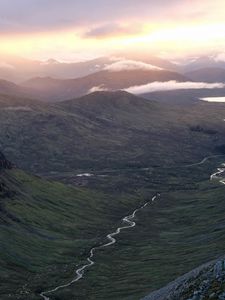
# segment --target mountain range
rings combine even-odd
[[[225,96],[225,88],[204,88],[149,92],[140,96],[128,93],[124,89],[156,82],[211,82],[224,82],[224,67],[202,66],[207,60],[203,58],[201,68],[194,70],[196,65],[200,66],[200,59],[188,69],[155,57],[145,57],[141,63],[137,55],[122,60],[105,58],[84,63],[71,65],[52,60],[45,63],[42,70],[39,62],[31,61],[29,68],[22,68],[16,83],[5,80],[0,80],[0,266],[0,299],[39,300],[42,292],[54,289],[49,295],[51,300],[84,299],[138,300],[148,295],[147,299],[153,296],[152,292],[161,288],[178,277],[201,265],[224,256],[224,202],[224,187],[219,179],[211,176],[224,163],[225,149],[225,104],[199,101],[202,97]],[[135,226],[122,230],[116,237],[116,242],[108,247],[100,247],[107,242],[107,236],[125,223],[134,213]],[[95,264],[85,271],[83,279],[71,285],[77,269],[86,263],[92,248],[96,249],[94,257]],[[193,282],[195,290],[188,290],[186,285],[182,287],[183,294],[192,297],[204,273]],[[18,68],[27,62],[15,60]],[[30,76],[36,64],[35,77]],[[66,288],[55,289],[58,285]],[[13,71],[10,76],[17,76]],[[2,66],[7,66],[6,60]]]
[[[144,86],[151,83],[156,83],[159,90],[160,88],[160,82],[167,82],[167,84],[174,84],[174,90],[179,89],[174,83],[185,82],[195,82],[200,84],[200,86],[204,83],[225,83],[225,64],[220,60],[210,57],[197,58],[188,64],[176,65],[160,58],[148,56],[143,57],[141,61],[139,55],[133,55],[126,58],[107,58],[105,57],[89,61],[78,63],[61,63],[52,59],[46,62],[31,61],[17,58],[5,60],[0,65],[0,93],[3,94],[41,100],[49,102],[58,102],[82,96],[95,91],[107,90],[112,91],[128,89],[139,86]],[[224,92],[223,88],[200,88],[197,93],[200,97],[223,96]],[[12,73],[16,76],[18,70],[23,70],[23,72],[27,72],[26,76],[22,76],[20,80],[16,83],[6,80],[14,77],[5,75],[5,70]],[[189,87],[190,94],[195,97],[196,92]],[[13,67],[9,67],[10,61]],[[78,70],[83,70],[83,73]],[[186,88],[182,87],[183,91]]]
[[[209,176],[223,160],[225,140],[224,105],[197,101],[188,103],[168,104],[135,96],[126,92],[107,92],[103,91],[90,94],[80,98],[56,103],[48,103],[16,97],[0,95],[0,142],[3,153],[0,157],[1,164],[0,177],[1,194],[0,225],[1,247],[8,251],[1,251],[1,296],[3,300],[16,299],[39,299],[41,292],[73,280],[75,265],[79,265],[86,259],[91,247],[103,243],[107,234],[119,226],[122,218],[147,201],[158,191],[162,194],[160,199],[138,214],[135,219],[137,226],[132,230],[124,231],[118,238],[117,244],[99,252],[96,256],[96,265],[89,271],[81,282],[51,294],[51,299],[69,299],[75,297],[79,299],[104,299],[110,295],[110,299],[136,299],[141,298],[202,263],[209,261],[223,254],[224,246],[222,219],[224,214],[224,189],[222,185],[208,182]],[[205,164],[190,167],[194,163],[201,162],[204,156],[216,156]]]

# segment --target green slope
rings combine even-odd
[[[158,191],[162,192],[162,199],[136,216],[137,227],[121,234],[116,245],[98,253],[96,257],[97,263],[78,284],[54,294],[52,299],[109,299],[133,300],[138,299],[204,262],[223,254],[225,247],[223,236],[224,200],[224,187],[208,181],[209,176],[224,159],[220,156],[202,165],[188,169],[181,166],[199,160],[207,155],[224,153],[225,136],[224,105],[213,105],[206,103],[193,103],[184,107],[177,105],[164,105],[133,96],[123,92],[114,93],[95,93],[83,98],[64,102],[57,105],[49,105],[30,100],[1,96],[0,121],[0,141],[5,154],[19,167],[53,178],[57,178],[71,184],[70,186],[32,176],[17,169],[2,169],[0,175],[1,190],[0,197],[0,221],[1,249],[0,253],[1,299],[40,299],[38,294],[42,291],[70,281],[74,274],[75,265],[85,260],[91,247],[103,241],[105,235],[119,226],[121,217],[128,214]],[[90,171],[96,174],[84,183],[88,188],[76,188],[71,185],[77,184],[76,173]]]
[[[0,193],[0,226],[1,248],[0,255],[1,299],[29,299],[38,298],[37,293],[46,287],[48,281],[52,284],[63,278],[65,272],[67,276],[72,276],[75,265],[85,259],[89,248],[102,240],[107,232],[112,229],[122,216],[144,200],[139,197],[129,197],[121,196],[116,198],[112,196],[84,189],[79,189],[66,186],[60,183],[46,181],[37,177],[31,176],[17,169],[0,171],[0,181],[5,190]]]
[[[225,245],[223,236],[225,228],[223,223],[225,210],[224,187],[216,182],[209,182],[208,177],[219,163],[223,161],[223,157],[216,157],[203,165],[186,168],[177,165],[172,168],[156,168],[152,170],[128,172],[126,178],[127,184],[142,182],[134,194],[128,193],[115,196],[83,188],[79,189],[29,175],[17,169],[1,170],[0,181],[4,186],[5,193],[1,194],[1,221],[0,225],[1,245],[0,257],[1,299],[40,299],[38,294],[42,291],[71,281],[77,264],[84,262],[91,247],[105,241],[105,235],[119,226],[121,217],[127,215],[136,207],[150,198],[157,191],[162,192],[161,199],[137,214],[135,219],[137,226],[120,234],[116,244],[97,253],[95,259],[97,263],[85,275],[84,279],[69,287],[51,295],[51,299],[124,299],[135,300],[164,285],[184,273],[201,264],[224,254]],[[108,183],[117,185],[124,182],[124,178],[114,175],[107,178]]]
[[[2,97],[2,104],[0,110],[0,142],[7,156],[21,168],[37,173],[61,172],[83,170],[114,168],[125,168],[129,166],[146,166],[157,164],[171,164],[174,160],[174,153],[176,153],[176,160],[181,162],[190,161],[215,152],[217,146],[225,143],[224,135],[225,123],[221,122],[224,117],[224,106],[199,103],[184,107],[177,105],[166,105],[143,99],[124,92],[111,93],[101,92],[89,95],[80,99],[76,99],[56,105],[46,105],[42,103],[26,100],[24,104],[21,99],[7,98]],[[195,130],[196,126],[200,126],[204,130]]]

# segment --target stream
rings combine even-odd
[[[105,248],[110,246],[116,243],[116,238],[114,237],[118,235],[122,232],[121,231],[132,228],[136,226],[136,222],[134,220],[135,217],[138,212],[142,210],[149,205],[153,203],[159,198],[160,198],[160,194],[157,193],[151,200],[147,202],[142,206],[134,210],[132,214],[125,216],[122,220],[122,224],[123,222],[124,226],[118,227],[115,231],[111,233],[106,236],[108,242],[102,245],[95,247],[91,248],[89,255],[86,260],[87,262],[76,270],[75,272],[76,276],[69,282],[67,284],[63,284],[56,287],[50,290],[45,291],[40,294],[41,297],[45,300],[50,300],[50,298],[48,295],[53,293],[57,291],[70,286],[76,282],[77,282],[83,278],[85,274],[85,270],[86,270],[94,265],[95,265],[94,257],[97,250]]]
[[[89,255],[86,260],[86,263],[79,267],[75,272],[75,277],[69,282],[65,284],[60,285],[52,289],[40,293],[40,296],[45,300],[50,300],[50,297],[48,295],[70,286],[83,278],[87,269],[95,265],[94,257],[96,252],[101,249],[108,247],[116,243],[116,239],[115,237],[121,233],[121,231],[132,228],[136,226],[135,218],[137,213],[142,210],[147,206],[153,203],[161,196],[158,192],[151,200],[147,202],[142,206],[134,210],[132,214],[125,216],[122,220],[123,226],[117,228],[114,232],[110,233],[106,236],[107,242],[105,244],[91,248]],[[220,179],[220,176],[221,174],[225,172],[225,164],[222,164],[222,167],[218,168],[216,172],[210,176],[210,180],[219,179],[221,184],[225,184],[225,179]],[[184,166],[185,167],[190,167],[204,164],[206,162],[210,159],[222,156],[225,156],[225,155],[214,155],[206,157],[199,162]]]

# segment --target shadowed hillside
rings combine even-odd
[[[63,80],[51,78],[34,78],[22,84],[24,87],[32,89],[39,93],[32,95],[36,98],[48,101],[60,101],[82,96],[91,92],[93,87],[97,89],[115,90],[113,91],[128,88],[132,86],[140,85],[149,83],[155,81],[168,81],[172,80],[181,81],[188,81],[187,77],[178,73],[170,71],[164,70],[143,70],[136,70],[106,71],[102,71],[89,75],[85,77],[74,79]]]
[[[224,120],[223,105],[215,105],[202,102],[192,104],[186,107],[175,105],[167,105],[143,99],[124,92],[97,92],[79,99],[64,102],[59,105],[48,105],[43,103],[7,97],[2,96],[0,112],[0,141],[7,156],[19,166],[33,172],[42,173],[71,171],[113,168],[125,168],[129,166],[144,167],[156,164],[170,164],[174,162],[173,152],[177,152],[176,161],[187,162],[215,152],[216,147],[224,144],[224,137],[223,132],[225,124],[220,120]],[[198,125],[205,128],[205,132],[195,132],[190,129]],[[207,130],[213,130],[217,133],[213,135],[206,134]]]
[[[216,157],[203,164],[188,168],[184,166],[200,161],[207,155],[224,155],[224,105],[201,102],[190,102],[188,106],[176,105],[167,105],[137,97],[128,93],[119,92],[97,92],[84,97],[52,105],[27,99],[17,98],[2,95],[0,113],[0,143],[5,155],[19,167],[46,176],[49,181],[28,174],[16,168],[4,169],[10,165],[2,154],[3,167],[0,173],[1,191],[1,215],[0,232],[3,250],[0,255],[1,265],[1,288],[3,300],[17,299],[22,300],[28,295],[29,299],[39,299],[40,292],[71,281],[74,276],[75,265],[81,265],[86,259],[91,247],[102,243],[106,235],[119,226],[122,218],[147,201],[157,192],[162,193],[161,199],[136,215],[137,227],[120,235],[117,244],[99,252],[96,257],[96,265],[88,271],[85,278],[77,284],[52,294],[51,299],[69,299],[73,297],[80,299],[118,299],[118,293],[121,300],[136,300],[163,286],[172,280],[202,263],[206,262],[224,253],[223,228],[220,224],[224,214],[224,187],[215,182],[209,183],[209,177],[219,164],[223,162],[223,157]],[[82,173],[93,173],[90,177],[82,177]],[[54,178],[70,185],[52,181]]]

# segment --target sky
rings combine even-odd
[[[0,26],[1,52],[30,58],[41,59],[54,58],[64,60],[83,60],[104,55],[113,55],[131,52],[140,52],[155,54],[165,57],[174,58],[186,55],[192,56],[223,51],[225,44],[225,0],[110,0],[87,0],[83,1],[71,0],[0,0]]]

